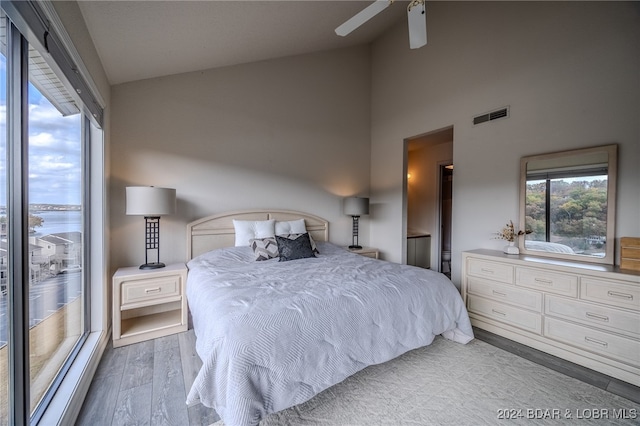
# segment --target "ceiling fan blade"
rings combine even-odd
[[[388,7],[392,2],[392,0],[376,0],[376,1],[358,13],[335,29],[336,34],[344,37],[359,27],[367,21]]]
[[[426,17],[426,8],[424,3],[408,8],[408,23],[410,47],[412,49],[417,49],[427,44]]]

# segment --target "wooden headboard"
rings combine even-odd
[[[285,221],[296,220],[301,218],[305,220],[306,229],[315,241],[329,241],[329,222],[317,216],[302,212],[287,210],[246,210],[222,213],[202,218],[187,224],[187,261],[201,254],[214,249],[235,246],[235,231],[232,220],[270,220]]]

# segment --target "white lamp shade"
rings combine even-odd
[[[156,216],[174,214],[176,210],[176,189],[138,186],[136,187],[126,187],[126,215],[133,215]]]
[[[344,200],[344,214],[352,216],[357,216],[369,214],[369,198],[349,197]]]

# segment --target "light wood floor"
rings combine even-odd
[[[199,404],[188,408],[185,403],[187,394],[202,364],[195,350],[195,336],[192,330],[181,333],[114,349],[109,342],[97,370],[77,421],[76,425],[98,426],[119,425],[208,425],[220,419],[214,411]]]

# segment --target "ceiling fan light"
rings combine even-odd
[[[410,47],[412,49],[416,49],[422,47],[427,44],[426,17],[426,9],[423,1],[420,5],[414,5],[408,9],[408,23]]]

